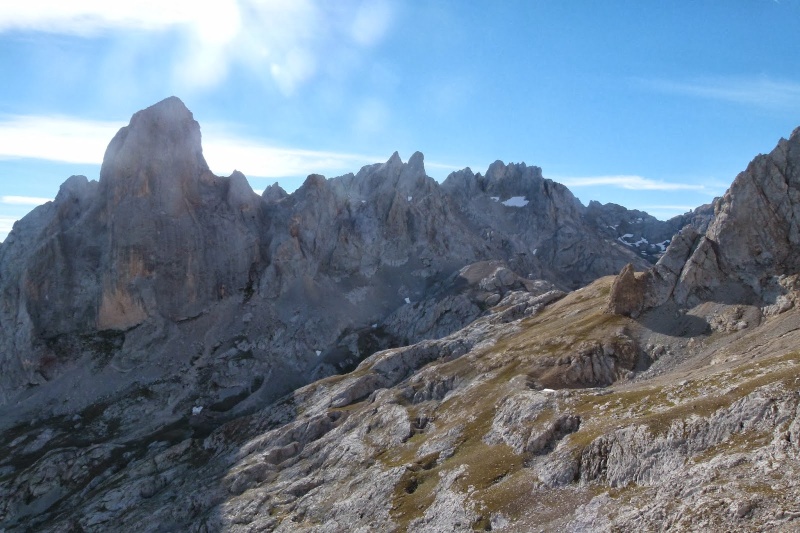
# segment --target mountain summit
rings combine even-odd
[[[175,97],[171,97],[133,115],[129,125],[120,129],[110,143],[105,153],[100,173],[100,187],[107,201],[115,208],[121,201],[133,201],[138,198],[150,198],[155,212],[161,211],[172,216],[179,214],[191,205],[198,205],[201,200],[200,184],[210,181],[211,173],[202,154],[200,127],[182,101]]]

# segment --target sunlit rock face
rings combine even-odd
[[[692,228],[683,230],[657,264],[645,276],[648,286],[645,298],[645,307],[655,307],[671,300],[681,306],[690,307],[705,301],[725,303],[744,302],[768,305],[780,305],[792,288],[787,276],[797,273],[800,262],[800,166],[800,129],[796,129],[788,140],[783,138],[769,154],[757,156],[735,180],[723,197],[714,201],[715,216],[705,231],[699,232]]]
[[[91,336],[103,331],[116,332],[123,336],[145,323],[158,330],[206,312],[227,296],[239,293],[249,284],[251,272],[261,260],[260,232],[265,220],[262,202],[239,172],[228,178],[213,176],[202,155],[199,126],[181,100],[170,98],[135,114],[128,126],[121,129],[111,142],[105,155],[98,184],[78,175],[67,180],[54,201],[42,207],[18,223],[0,252],[3,270],[2,287],[4,294],[2,343],[14,357],[5,357],[2,363],[8,369],[0,389],[6,394],[22,386],[50,379],[86,353],[74,347],[66,351],[61,345],[66,336]],[[129,344],[131,353],[151,349],[135,342]],[[163,355],[155,348],[153,358]]]

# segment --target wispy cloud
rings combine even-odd
[[[425,164],[426,169],[431,168],[445,170],[456,171],[464,169],[467,166],[463,165],[454,165],[432,161],[433,162],[426,161]]]
[[[322,151],[276,146],[265,142],[223,133],[204,133],[203,150],[209,165],[214,172],[225,175],[236,169],[251,177],[265,177],[276,178],[294,176],[303,176],[314,173],[333,174],[354,171],[366,164],[373,163],[382,159],[360,154]]]
[[[752,78],[737,77],[707,78],[680,81],[659,79],[642,79],[636,80],[641,84],[656,91],[724,101],[775,109],[800,109],[800,82],[772,79],[763,76]]]
[[[40,197],[18,196],[0,196],[0,203],[9,205],[32,206],[37,206],[45,203],[53,199]]]
[[[549,176],[550,178],[567,186],[573,188],[600,186],[610,186],[628,190],[649,191],[676,191],[685,190],[704,191],[706,187],[700,184],[693,184],[669,182],[654,180],[634,175],[615,175],[611,176],[573,177],[567,177]]]
[[[13,116],[0,120],[0,158],[30,158],[73,163],[100,163],[107,145],[122,124],[118,122],[107,122],[84,120],[61,116]]]
[[[177,83],[188,88],[208,88],[222,83],[233,66],[247,67],[254,76],[271,80],[285,94],[291,94],[315,76],[325,64],[346,65],[348,61],[338,61],[339,56],[348,57],[356,51],[377,45],[390,30],[396,6],[388,0],[376,0],[343,3],[324,0],[219,0],[203,3],[186,0],[128,0],[124,2],[104,2],[96,0],[28,0],[24,2],[0,2],[0,32],[14,30],[55,33],[90,38],[96,36],[128,31],[178,31],[182,37],[179,51],[173,55],[173,74]]]
[[[5,2],[0,5],[0,31],[15,30],[38,31],[71,35],[90,36],[121,27],[140,29],[158,29],[179,23],[187,23],[195,10],[189,9],[193,6],[187,1],[160,2],[156,0],[133,0],[125,2],[98,2],[90,0],[77,0],[69,2],[62,2],[58,0],[30,0],[25,2]]]

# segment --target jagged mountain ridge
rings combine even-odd
[[[0,464],[1,523],[9,529],[83,530],[410,530],[414,531],[535,530],[599,531],[684,528],[793,531],[800,514],[797,383],[800,378],[797,242],[793,240],[800,139],[796,132],[770,154],[758,157],[714,206],[714,220],[701,207],[696,229],[684,229],[655,267],[642,273],[601,279],[565,295],[576,278],[530,279],[590,264],[591,247],[581,242],[575,256],[539,252],[568,249],[587,211],[557,185],[537,180],[535,166],[494,164],[485,177],[474,175],[474,195],[451,204],[434,181],[416,173],[423,156],[364,168],[358,175],[327,180],[314,175],[292,196],[273,188],[255,200],[271,231],[257,231],[267,258],[238,292],[225,290],[197,316],[184,314],[194,303],[144,302],[142,309],[159,313],[127,331],[103,330],[57,337],[58,349],[79,353],[92,372],[54,368],[50,380],[26,391],[12,409],[38,415],[4,431]],[[337,331],[337,324],[288,326],[347,306],[364,307],[374,298],[385,301],[381,321],[327,336],[336,348],[319,356],[330,364],[389,345],[410,343],[373,354],[351,373],[314,382],[269,405],[271,379],[290,376],[261,366],[270,343],[303,353],[313,351],[313,334]],[[565,231],[543,237],[512,234],[516,224],[545,228],[549,218],[501,204],[506,198],[525,197],[533,189],[553,200]],[[197,202],[165,203],[174,225],[211,190],[212,215],[233,219],[240,214],[222,194],[227,179],[204,175]],[[644,295],[635,319],[603,312],[622,292]],[[74,384],[88,377],[104,392],[84,395],[85,409],[70,411]],[[512,215],[500,220],[497,239],[484,233],[494,211]],[[436,210],[433,221],[416,220],[415,199]],[[143,359],[131,346],[151,348],[166,340],[169,345]],[[518,190],[499,185],[507,175],[528,180]],[[674,273],[662,302],[659,298],[664,271]],[[441,235],[444,228],[468,228],[478,234]],[[288,309],[264,311],[258,300],[277,302]],[[393,242],[377,241],[376,219]],[[447,252],[474,254],[459,264]],[[364,277],[380,284],[361,292]],[[313,375],[313,370],[298,364],[291,371]],[[19,420],[6,407],[3,422]],[[485,260],[483,250],[507,254]],[[628,281],[642,290],[619,291]],[[388,183],[383,195],[370,192]],[[761,225],[750,227],[754,212]]]
[[[38,208],[17,224],[0,250],[2,308],[0,401],[6,402],[19,392],[68,372],[79,357],[111,358],[114,368],[154,367],[180,353],[172,371],[178,373],[191,359],[213,360],[243,341],[259,367],[256,373],[297,384],[333,370],[342,359],[353,364],[378,348],[394,345],[400,341],[373,329],[408,300],[415,302],[467,264],[496,259],[525,279],[546,279],[562,289],[578,287],[599,276],[616,272],[629,260],[644,268],[645,262],[608,234],[608,228],[594,228],[583,207],[565,187],[544,179],[536,166],[493,164],[485,177],[467,170],[454,174],[441,185],[425,175],[422,153],[403,163],[396,153],[385,163],[365,167],[357,174],[328,180],[313,175],[291,196],[271,187],[259,199],[238,171],[226,178],[212,175],[202,156],[199,126],[179,99],[170,98],[134,115],[129,126],[121,129],[107,149],[98,184],[76,175],[65,182],[55,201]],[[527,199],[526,207],[508,207],[501,203],[512,196]],[[464,316],[475,317],[487,307],[479,302]],[[92,347],[109,343],[114,354],[104,354]],[[631,215],[615,208],[622,225]]]

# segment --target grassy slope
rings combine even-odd
[[[582,418],[580,429],[564,438],[564,444],[577,458],[594,439],[623,425],[645,425],[654,436],[666,432],[674,421],[711,415],[767,383],[779,383],[790,389],[800,380],[800,356],[795,312],[786,313],[759,327],[733,335],[707,334],[695,339],[656,334],[631,319],[602,313],[612,280],[607,277],[557,302],[536,316],[523,321],[521,331],[452,361],[432,363],[420,370],[429,379],[443,381],[454,377],[460,385],[442,400],[412,405],[401,400],[411,420],[423,418],[428,422],[401,446],[382,451],[377,458],[388,467],[406,465],[406,471],[394,491],[391,514],[399,530],[405,530],[412,521],[421,517],[434,500],[443,473],[466,467],[453,488],[470,494],[468,501],[477,516],[473,526],[477,531],[486,529],[493,512],[529,523],[556,525],[577,506],[609,488],[595,484],[574,484],[558,490],[542,490],[534,471],[526,466],[530,458],[514,453],[510,446],[485,442],[498,407],[509,395],[535,387],[533,377],[542,377],[542,370],[587,343],[601,343],[621,334],[636,337],[643,347],[652,337],[669,344],[670,350],[684,355],[674,364],[660,360],[661,371],[653,378],[623,379],[605,389],[568,387],[554,393],[556,408],[543,411],[536,419],[526,422],[529,431],[542,431],[557,413],[575,413]],[[763,445],[763,437],[738,435],[694,458],[700,462],[719,452]],[[423,444],[450,434],[456,434],[452,454],[424,453]],[[636,488],[610,490],[611,498],[629,498]],[[727,362],[709,366],[709,362],[719,351],[725,351]],[[369,408],[367,404],[347,406],[356,415]]]

